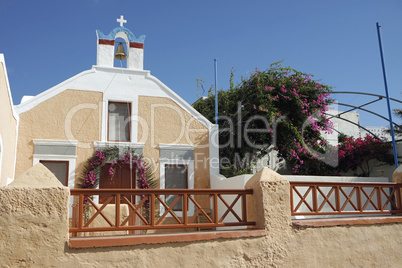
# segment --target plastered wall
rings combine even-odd
[[[209,188],[209,138],[208,129],[169,98],[155,97],[139,96],[138,105],[138,116],[144,121],[140,121],[138,125],[138,141],[145,143],[143,154],[154,162],[155,172],[155,178],[160,178],[159,169],[159,144],[169,144],[194,145],[194,173],[194,188]]]
[[[102,108],[102,93],[76,90],[65,90],[59,94],[37,105],[33,108],[21,114],[20,115],[19,132],[17,152],[16,175],[17,177],[33,165],[33,160],[34,148],[33,139],[68,140],[77,140],[76,178],[81,174],[84,169],[85,161],[94,153],[93,142],[100,140],[100,116]]]
[[[93,142],[102,140],[100,131],[102,108],[102,93],[77,90],[66,90],[39,104],[20,115],[19,133],[17,154],[16,175],[17,177],[33,165],[34,144],[32,139],[69,140],[77,140],[76,183],[81,175],[87,160],[94,153]],[[145,143],[143,153],[154,169],[155,178],[159,178],[159,144],[177,144],[194,146],[194,161],[195,167],[194,188],[209,188],[209,138],[208,129],[169,98],[140,96],[138,100],[138,142]]]
[[[0,209],[0,233],[2,238],[0,242],[0,259],[3,267],[175,267],[400,267],[402,247],[400,240],[402,230],[402,224],[388,224],[310,228],[296,228],[291,225],[289,203],[289,186],[287,181],[271,170],[263,169],[250,180],[245,187],[254,189],[253,199],[248,202],[248,216],[257,222],[257,227],[266,229],[268,233],[266,237],[234,239],[222,239],[207,241],[101,248],[70,249],[67,244],[67,217],[68,189],[61,187],[51,187],[44,182],[36,183],[36,188],[32,189],[15,187],[0,188],[0,200],[3,205]],[[33,176],[37,173],[44,173],[41,166],[35,170],[28,176]]]
[[[13,105],[12,100],[10,96],[10,92],[8,88],[6,73],[4,62],[0,62],[0,171],[0,186],[4,186],[7,182],[7,178],[13,178],[14,171],[15,153],[16,142],[17,128],[17,119],[13,116],[12,105]],[[1,54],[0,60],[3,59]]]

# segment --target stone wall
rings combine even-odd
[[[69,192],[68,188],[61,185],[57,178],[41,164],[38,164],[16,179],[10,185],[0,188],[0,261],[0,267],[59,267],[67,245],[68,237],[68,208]]]
[[[30,169],[23,179],[17,178],[15,184],[5,188],[0,188],[0,216],[0,236],[0,258],[2,267],[135,267],[306,267],[386,267],[398,267],[402,261],[401,256],[402,246],[399,242],[399,235],[402,231],[402,224],[387,224],[307,228],[297,228],[293,226],[290,217],[289,185],[286,179],[269,169],[263,169],[250,179],[245,187],[254,189],[253,197],[248,204],[248,217],[257,222],[257,228],[265,228],[268,236],[255,238],[223,239],[204,241],[100,248],[72,249],[68,248],[67,221],[68,189],[54,184],[56,179],[46,172],[43,166],[39,165]],[[28,183],[26,179],[40,173],[35,180],[35,188],[23,186]],[[45,176],[48,180],[39,180]]]

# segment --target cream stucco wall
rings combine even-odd
[[[6,183],[8,178],[14,178],[15,157],[17,130],[17,117],[13,114],[12,99],[10,93],[7,76],[6,68],[4,62],[4,58],[2,54],[0,54],[0,186],[4,186]]]
[[[53,140],[77,140],[76,179],[76,183],[78,182],[87,160],[94,152],[93,145],[94,141],[100,141],[102,136],[100,130],[102,110],[102,93],[79,90],[66,90],[38,104],[29,110],[20,114],[19,133],[16,172],[17,177],[33,165],[34,139]],[[209,132],[207,128],[172,100],[164,97],[139,96],[138,101],[138,142],[144,143],[143,155],[153,166],[156,178],[160,177],[159,170],[160,144],[171,144],[190,145],[194,147],[194,188],[209,188]]]
[[[264,169],[252,177],[246,187],[254,189],[254,194],[248,205],[251,209],[248,214],[251,219],[257,221],[257,227],[267,229],[267,236],[251,238],[223,239],[204,241],[99,248],[79,249],[69,249],[67,235],[68,221],[67,217],[68,189],[43,180],[35,180],[35,188],[20,187],[16,184],[0,189],[0,202],[5,205],[0,206],[0,236],[0,260],[3,267],[182,267],[399,267],[402,261],[400,237],[402,223],[308,228],[293,227],[290,219],[289,196],[289,184],[285,179],[273,171]],[[52,179],[43,166],[38,165],[22,176],[25,182],[28,177]]]
[[[190,145],[194,146],[194,188],[209,188],[209,133],[208,129],[191,115],[169,98],[159,97],[155,97],[139,96],[138,103],[138,116],[139,120],[138,129],[138,142],[145,143],[143,154],[153,163],[155,170],[155,177],[159,178],[160,174],[159,169],[159,157],[160,155],[159,144],[171,144]]]
[[[100,123],[102,107],[102,93],[77,90],[66,90],[38,104],[31,109],[20,114],[19,132],[17,152],[16,173],[17,177],[33,165],[33,160],[34,148],[33,139],[66,140],[78,140],[76,155],[77,155],[75,172],[76,176],[76,183],[83,170],[86,160],[94,153],[93,142],[100,140]]]

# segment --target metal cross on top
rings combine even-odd
[[[119,20],[118,18],[117,21],[118,22],[119,22],[121,27],[124,27],[123,24],[128,22],[126,21],[128,20],[125,20],[123,15],[121,15]]]

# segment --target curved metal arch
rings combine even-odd
[[[373,96],[381,98],[385,98],[387,97],[382,95],[369,93],[361,92],[356,92],[342,91],[334,92],[336,91],[332,92],[329,93],[331,94],[357,94],[364,95]],[[402,104],[402,101],[392,98],[388,98],[391,100]]]
[[[336,104],[343,106],[356,108],[348,111],[347,112],[354,110],[357,109],[370,113],[379,117],[389,122],[389,119],[379,114],[369,110],[362,108],[357,107],[352,105],[340,103],[338,103]],[[399,125],[394,122],[393,121],[393,125],[399,127]],[[337,115],[330,115],[333,117],[337,117]],[[346,112],[343,112],[338,115],[340,115],[346,113]],[[342,119],[343,118],[339,117],[340,118]]]
[[[329,115],[333,117],[335,117],[343,120],[354,125],[358,126],[358,127],[363,129],[372,135],[376,138],[380,140],[382,140],[379,137],[364,127],[359,124],[354,123],[354,122],[349,120],[345,118],[334,116],[330,115],[332,114],[325,113],[323,114]],[[337,130],[336,131],[339,133],[342,133]],[[335,130],[335,129],[331,127],[330,128],[334,130]]]
[[[363,104],[359,106],[355,106],[349,105],[349,106],[354,108],[340,113],[335,116],[339,116],[341,115],[352,111],[357,109],[361,109],[363,107],[376,102],[381,100],[383,98],[377,98],[379,99]],[[344,105],[344,104],[341,103],[341,105]],[[348,105],[346,104],[345,104],[346,107]]]
[[[336,117],[341,118],[340,115],[357,109],[370,113],[387,121],[387,123],[391,121],[387,118],[379,114],[369,110],[362,108],[363,107],[381,100],[387,97],[382,95],[370,93],[360,92],[340,91],[336,92],[332,92],[329,94],[357,94],[371,96],[377,97],[379,99],[364,104],[359,106],[349,105],[351,104],[337,103],[339,105],[354,108],[344,112],[339,113],[341,114],[338,115],[340,116],[336,115],[329,118]],[[392,98],[388,98],[391,100],[402,104],[402,101]],[[393,123],[394,126],[399,127],[399,125],[394,122]],[[360,124],[358,126],[363,128]]]

